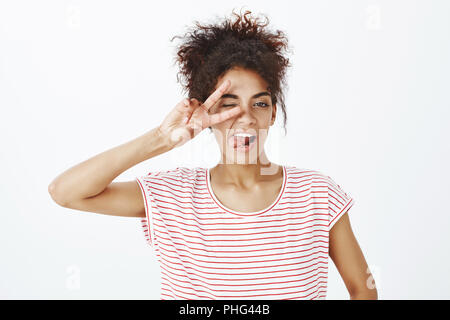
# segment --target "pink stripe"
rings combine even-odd
[[[206,277],[205,274],[217,275],[230,276],[230,273],[199,272],[198,270],[193,270],[192,272],[188,272],[184,269],[176,268],[173,266],[167,264],[163,261],[161,264],[161,269],[168,273],[172,274],[174,276],[178,276],[183,277],[186,273],[191,278],[201,277],[202,279],[211,280],[225,280],[222,278],[214,278]],[[239,276],[248,275],[260,275],[268,273],[272,274],[293,271],[297,271],[303,269],[311,268],[312,266],[316,266],[320,264],[322,268],[328,268],[327,261],[318,261],[315,259],[311,259],[306,262],[316,261],[312,265],[304,266],[299,268],[278,270],[263,271],[253,272],[239,273]],[[238,281],[255,280],[255,278],[247,279],[239,278],[234,279],[227,279],[227,281]],[[180,274],[176,273],[169,270],[174,270],[182,272]],[[294,277],[297,275],[287,275],[283,277]],[[280,276],[275,276],[272,278],[280,278]]]
[[[228,209],[217,200],[210,187],[206,168],[198,167],[193,168],[181,167],[171,170],[151,172],[138,182],[145,199],[146,217],[140,219],[144,235],[155,251],[161,271],[160,299],[195,299],[234,299],[267,298],[288,300],[297,299],[325,299],[327,290],[329,237],[330,228],[347,209],[353,204],[353,200],[329,177],[317,171],[301,169],[291,166],[283,166],[283,182],[280,192],[269,207],[253,213],[244,213]]]

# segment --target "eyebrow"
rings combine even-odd
[[[254,99],[263,96],[271,96],[271,95],[268,91],[264,91],[259,93],[258,93],[252,96],[251,98]],[[220,99],[222,99],[227,98],[238,99],[238,96],[233,94],[223,94]]]

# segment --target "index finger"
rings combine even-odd
[[[229,80],[227,80],[219,86],[207,99],[203,104],[206,108],[208,110],[219,100],[223,93],[225,93],[229,87],[231,83],[231,81]]]

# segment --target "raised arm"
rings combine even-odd
[[[145,216],[144,202],[138,185],[136,181],[118,182],[112,182],[115,178],[128,169],[141,162],[170,150],[172,146],[164,136],[160,134],[158,126],[143,135],[128,142],[106,151],[78,164],[59,175],[50,183],[48,190],[53,200],[61,206],[78,210],[118,216],[141,217]]]
[[[118,182],[112,182],[115,178],[128,169],[141,162],[180,146],[196,136],[199,132],[211,125],[228,119],[240,113],[240,108],[236,107],[214,115],[209,115],[208,110],[218,101],[221,96],[230,86],[231,82],[227,81],[215,90],[203,104],[195,99],[182,99],[165,118],[161,125],[153,129],[141,136],[121,145],[101,153],[69,169],[58,176],[50,183],[48,190],[53,200],[61,206],[78,210],[118,216],[137,217],[145,217],[145,211],[144,200],[139,187],[136,181]]]

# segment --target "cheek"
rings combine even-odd
[[[235,118],[231,118],[215,124],[211,126],[211,128],[217,137],[217,135],[226,135],[228,130],[232,127],[234,119]]]

